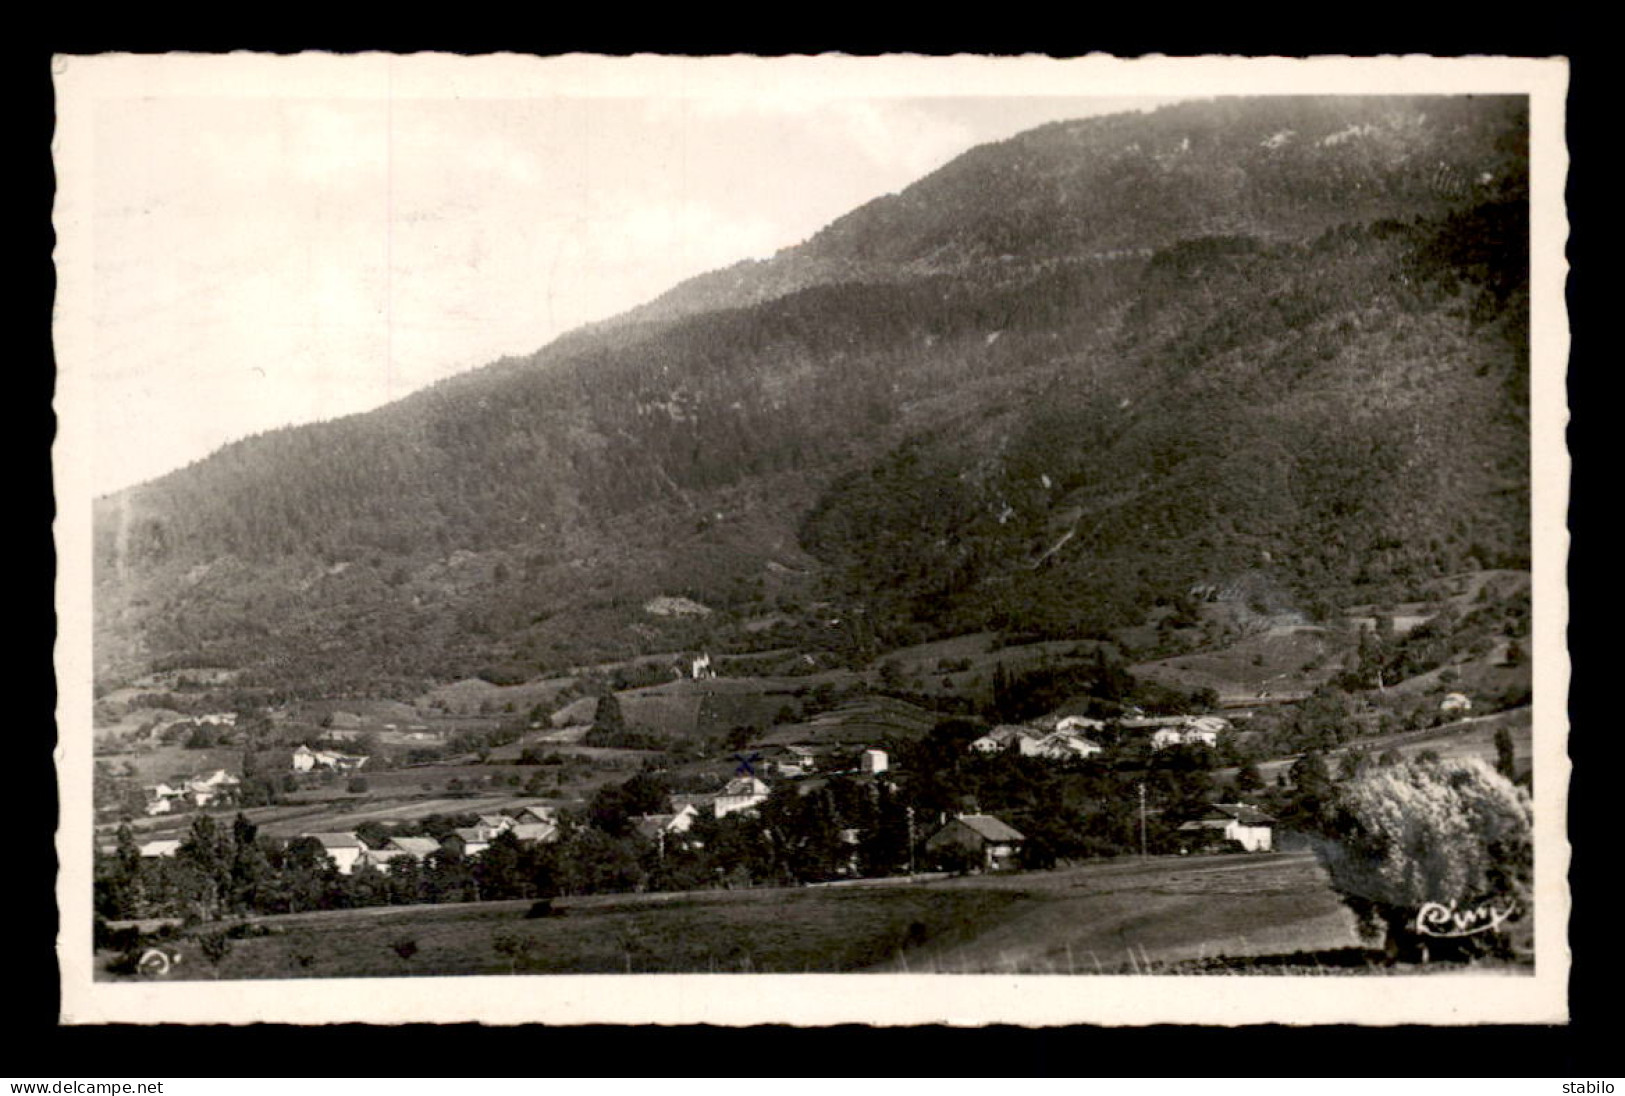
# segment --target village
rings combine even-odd
[[[809,743],[764,745],[737,757],[737,774],[709,792],[672,792],[660,810],[629,816],[629,831],[664,852],[668,844],[699,843],[691,834],[700,818],[717,821],[736,815],[755,816],[779,787],[806,795],[839,776],[896,795],[902,789],[888,752],[878,747],[836,749]],[[1192,747],[1215,748],[1234,728],[1228,719],[1212,715],[1149,716],[1137,711],[1113,722],[1077,715],[1055,716],[1018,724],[1000,724],[972,739],[964,749],[977,760],[1005,756],[1065,767],[1095,761],[1108,751],[1099,739],[1132,736],[1154,752]],[[334,871],[343,876],[368,868],[387,873],[404,857],[423,864],[431,855],[474,861],[500,839],[522,846],[553,844],[561,837],[560,806],[543,800],[476,814],[469,825],[451,826],[437,837],[415,832],[371,833],[372,841],[354,831],[311,829],[287,835],[285,843],[306,839],[316,842]],[[970,855],[946,857],[975,871],[998,871],[1018,867],[1026,837],[1006,819],[973,811],[937,812],[919,845],[926,863],[935,863],[947,849]],[[1251,852],[1270,850],[1273,818],[1253,805],[1215,802],[1202,814],[1182,821],[1177,830],[1180,852],[1226,847]],[[160,782],[144,789],[146,817],[186,813],[237,810],[242,779],[222,768],[174,783]],[[364,774],[370,756],[301,744],[289,753],[289,774],[295,778],[325,774]],[[136,845],[141,858],[173,858],[186,838],[166,835]],[[210,714],[196,720],[201,725],[230,727],[234,717]],[[857,829],[842,830],[842,841],[855,847],[861,839]],[[838,868],[839,875],[859,874],[856,858]],[[114,855],[117,846],[103,843],[99,852]],[[706,663],[696,661],[696,673],[705,674]],[[416,829],[410,821],[390,828]]]
[[[97,743],[97,922],[103,935],[373,908],[528,902],[555,911],[614,897],[925,887],[961,881],[1042,889],[1092,865],[1233,863],[1256,875],[1273,862],[1314,893],[1311,850],[1339,785],[1411,759],[1481,757],[1510,779],[1529,780],[1528,666],[1515,641],[1495,638],[1438,662],[1437,627],[1419,607],[1388,630],[1355,612],[1347,628],[1255,625],[1219,647],[1126,665],[1112,647],[1074,641],[1012,642],[996,634],[966,636],[893,652],[857,668],[764,660],[693,650],[620,663],[573,667],[553,677],[506,685],[473,680],[441,685],[411,702],[353,699],[257,701],[228,673],[145,679],[101,697]],[[1470,580],[1454,595],[1467,608],[1486,600]],[[1400,676],[1413,649],[1436,661]]]
[[[239,977],[458,970],[543,970],[708,969],[733,917],[795,916],[844,927],[886,953],[889,902],[919,911],[905,925],[909,949],[984,907],[989,943],[1003,938],[991,902],[1075,902],[1103,920],[1078,924],[1079,942],[1105,943],[1119,877],[1179,932],[1186,958],[1224,938],[1244,950],[1353,940],[1314,852],[1341,789],[1409,762],[1475,760],[1528,787],[1532,757],[1528,662],[1484,586],[1501,581],[1515,607],[1520,587],[1497,575],[1456,587],[1464,625],[1432,622],[1421,606],[1385,621],[1354,611],[1347,627],[1251,626],[1214,648],[1174,650],[1129,665],[1104,644],[966,635],[832,669],[776,655],[766,661],[691,649],[506,685],[472,679],[439,686],[413,700],[258,698],[227,672],[147,678],[101,696],[96,743],[96,933],[107,978],[172,976],[140,965],[146,957],[191,955],[224,933],[241,942]],[[436,958],[410,959],[415,938],[349,923],[338,936],[302,919],[371,911],[412,919],[434,911],[490,909],[497,922],[467,921]],[[1215,870],[1251,895],[1247,943],[1224,937],[1213,906],[1179,896]],[[623,918],[666,900],[734,910],[710,926],[660,914],[661,950],[631,953]],[[799,960],[852,970],[841,949],[819,951],[812,932]],[[529,922],[521,945],[492,926],[511,916]],[[849,895],[845,904],[788,905],[791,895]],[[963,910],[935,929],[929,910]],[[1039,930],[1045,948],[1066,948],[1050,928]],[[729,905],[759,895],[762,909]]]

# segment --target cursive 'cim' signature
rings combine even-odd
[[[1421,935],[1445,938],[1467,937],[1496,929],[1517,911],[1514,903],[1502,909],[1487,901],[1459,911],[1456,902],[1452,901],[1447,905],[1434,902],[1426,903],[1420,907],[1416,921],[1416,930]]]

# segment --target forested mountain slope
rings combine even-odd
[[[155,665],[234,665],[261,682],[302,689],[404,690],[486,669],[514,678],[574,662],[705,642],[745,642],[747,622],[776,619],[774,639],[857,657],[891,644],[983,625],[1072,636],[1108,630],[1193,587],[1244,582],[1281,606],[1317,613],[1342,599],[1370,601],[1465,565],[1524,566],[1528,554],[1526,117],[1521,99],[1224,100],[1049,126],[971,151],[903,192],[866,205],[779,257],[697,278],[642,308],[366,414],[245,439],[194,465],[97,503],[97,664],[104,683]],[[655,594],[685,595],[718,611],[707,617],[652,617],[643,606]]]

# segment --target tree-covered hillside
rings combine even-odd
[[[1340,600],[1376,600],[1463,566],[1523,567],[1528,553],[1526,120],[1521,99],[1232,99],[1044,127],[970,152],[907,190],[854,211],[796,250],[690,282],[633,314],[436,386],[370,414],[248,438],[191,467],[97,503],[97,666],[104,682],[156,665],[234,665],[284,687],[403,689],[500,665],[506,675],[700,642],[852,644],[850,632],[817,641],[816,604],[863,608],[865,648],[983,626],[1079,636],[1134,622],[1153,601],[1244,582],[1276,607],[1318,613]],[[651,616],[642,606],[657,594],[687,596],[717,611],[705,618]],[[745,629],[770,618],[777,634]]]

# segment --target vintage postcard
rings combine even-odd
[[[1567,1020],[1567,406],[1565,62],[1560,59],[404,56],[377,54],[56,57],[58,713],[62,1022],[928,1024],[1552,1023]]]

